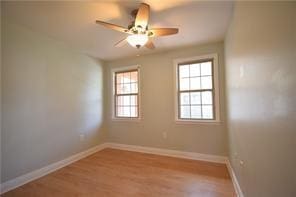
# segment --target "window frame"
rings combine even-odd
[[[175,112],[175,122],[178,123],[194,123],[192,124],[199,123],[220,123],[220,111],[219,90],[219,80],[218,59],[218,55],[216,54],[210,54],[206,55],[198,56],[193,57],[177,59],[174,60],[174,86],[175,84],[174,92],[174,96],[175,100],[174,104]],[[181,92],[179,86],[180,82],[179,75],[179,67],[180,65],[184,65],[192,63],[198,63],[208,61],[212,61],[212,89],[211,89],[213,96],[213,119],[202,119],[184,118],[180,118],[180,109],[181,107],[180,102],[180,98]],[[189,91],[184,91],[187,92],[193,92],[196,90],[187,90]],[[207,90],[198,90],[195,92],[201,92]]]
[[[140,99],[141,101],[140,84],[140,66],[138,65],[133,65],[135,66],[130,66],[117,68],[111,69],[112,83],[112,99],[111,103],[112,115],[111,119],[113,120],[124,121],[137,121],[141,120]],[[125,117],[117,116],[117,114],[116,109],[117,111],[116,104],[116,96],[117,98],[118,94],[116,94],[117,89],[116,82],[117,84],[116,78],[116,74],[120,73],[131,72],[133,71],[137,71],[138,73],[138,82],[137,80],[138,88],[138,93],[136,94],[137,93],[125,94],[128,95],[138,95],[137,98],[137,117]]]

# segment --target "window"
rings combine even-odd
[[[178,61],[176,65],[177,77],[177,103],[178,107],[177,114],[177,119],[180,120],[213,121],[217,121],[219,117],[219,111],[215,109],[219,108],[218,96],[218,92],[216,89],[217,83],[215,83],[217,80],[217,75],[215,71],[215,64],[216,60],[214,56],[208,56],[206,57],[189,59],[189,60]]]
[[[115,91],[114,98],[115,114],[115,118],[138,118],[139,116],[139,107],[138,80],[138,69],[133,69],[131,70],[119,71],[114,73],[114,83]]]

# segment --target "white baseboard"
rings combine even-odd
[[[147,147],[141,146],[122,144],[114,143],[106,143],[107,147],[117,149],[132,151],[146,153],[161,155],[166,156],[182,158],[194,160],[208,161],[209,162],[222,163],[226,164],[228,160],[227,157],[221,156],[204,154],[192,152],[188,152],[173,150],[158,148]]]
[[[234,171],[229,160],[228,159],[226,164],[232,180],[236,194],[239,197],[244,197],[243,193],[240,186]]]
[[[91,148],[87,150],[74,155],[69,157],[65,159],[49,165],[31,172],[15,178],[1,184],[1,194],[2,194],[16,188],[29,182],[39,178],[57,170],[68,165],[72,163],[88,156],[92,154],[105,148],[106,148],[106,144],[101,144],[99,145]]]

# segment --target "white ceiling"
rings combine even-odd
[[[28,27],[35,31],[43,33],[72,47],[76,48],[82,52],[94,57],[105,60],[109,60],[123,57],[154,52],[179,47],[223,40],[232,14],[233,2],[225,2],[178,0],[149,0],[143,1],[151,5],[150,22],[150,27],[175,27],[179,28],[179,34],[165,37],[155,38],[154,42],[157,48],[153,51],[144,48],[139,50],[127,45],[121,48],[115,48],[114,44],[118,41],[126,36],[125,34],[107,29],[99,25],[95,24],[95,20],[101,20],[127,27],[132,19],[129,13],[139,6],[140,1],[111,1],[106,0],[93,2],[79,1],[73,2],[44,1],[26,2],[22,1],[14,2],[2,2],[2,16],[14,22]]]

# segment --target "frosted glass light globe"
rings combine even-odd
[[[134,35],[129,35],[127,38],[127,42],[132,46],[136,48],[139,48],[143,46],[147,43],[148,39],[148,36],[145,34],[132,34]]]

